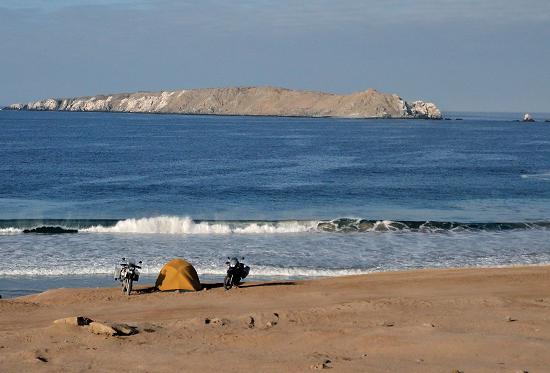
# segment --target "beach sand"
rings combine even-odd
[[[20,298],[0,300],[0,372],[42,371],[61,372],[93,371],[170,372],[178,371],[301,372],[320,369],[360,372],[497,372],[550,372],[550,265],[485,269],[427,270],[383,273],[295,282],[247,283],[240,288],[227,291],[219,287],[195,293],[143,293],[126,297],[116,288],[58,289]],[[88,326],[54,325],[53,320],[79,315],[98,321],[125,323],[138,328],[139,333],[131,336],[109,336],[92,334]]]

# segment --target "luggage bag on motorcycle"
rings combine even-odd
[[[250,269],[250,268],[251,267],[242,265],[241,270],[241,275],[242,273],[241,279],[243,279],[247,277],[249,273]]]

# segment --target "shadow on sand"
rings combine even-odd
[[[266,287],[273,286],[290,286],[297,285],[297,282],[276,282],[254,283],[244,283],[239,286],[239,288]],[[138,294],[145,294],[149,293],[160,292],[156,287],[152,286],[151,287],[147,287],[136,289],[133,291]],[[201,283],[203,289],[208,290],[218,288],[223,288],[223,283]]]
[[[262,287],[267,286],[290,286],[297,285],[297,283],[295,282],[268,282],[264,283],[259,283],[247,284],[245,283],[239,286],[241,288]]]
[[[264,287],[271,286],[290,286],[295,285],[298,283],[288,281],[290,282],[275,282],[253,283],[243,283],[238,287],[241,288]],[[202,286],[207,290],[215,288],[219,288],[223,287],[223,283],[203,283]]]

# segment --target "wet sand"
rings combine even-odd
[[[171,372],[178,371],[301,372],[320,369],[337,371],[402,372],[514,372],[518,371],[541,372],[550,370],[550,266],[485,269],[428,270],[380,273],[366,275],[293,282],[247,283],[240,288],[227,291],[217,286],[195,293],[164,293],[143,291],[129,297],[122,295],[119,288],[57,289],[31,296],[0,300],[0,372],[43,371],[60,372],[98,371]],[[85,316],[97,321],[125,323],[137,327],[139,333],[131,336],[107,336],[90,333],[89,327],[53,324],[54,320],[70,316]]]

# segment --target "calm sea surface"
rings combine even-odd
[[[521,114],[450,114],[462,121],[311,119],[307,118],[233,117],[92,113],[24,112],[0,111],[0,294],[7,297],[60,286],[115,286],[109,274],[121,256],[143,260],[145,279],[152,280],[162,265],[173,257],[184,257],[194,264],[202,278],[217,279],[224,274],[224,258],[229,255],[243,255],[257,278],[287,278],[338,275],[397,269],[550,263],[550,123],[523,124],[515,121]],[[78,233],[55,235],[23,234],[23,230],[44,226],[78,229]]]

